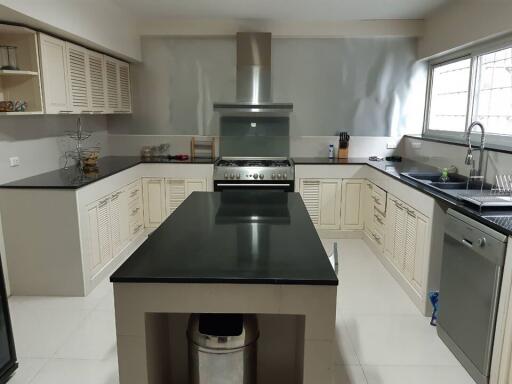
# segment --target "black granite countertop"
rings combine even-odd
[[[458,200],[453,194],[433,188],[402,175],[400,174],[404,172],[417,172],[434,171],[438,170],[437,168],[407,159],[404,159],[400,162],[376,161],[370,161],[366,158],[332,159],[317,157],[306,158],[293,158],[295,165],[324,165],[365,164],[394,178],[407,185],[435,198],[447,208],[451,208],[505,235],[512,236],[512,208],[508,209],[485,209],[481,211],[474,205]]]
[[[60,169],[44,173],[30,177],[14,181],[6,184],[0,185],[0,188],[24,188],[47,189],[77,189],[85,186],[125,170],[142,163],[189,164],[213,164],[215,159],[191,159],[182,161],[170,159],[166,156],[147,158],[143,158],[135,156],[107,156],[99,159],[97,169],[86,174],[80,171],[80,169],[74,166],[67,169]]]
[[[226,191],[222,192],[194,192],[185,201],[133,254],[109,279],[113,282],[174,283],[219,283],[337,285],[338,281],[321,242],[299,194],[256,191]]]

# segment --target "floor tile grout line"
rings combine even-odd
[[[64,337],[63,338],[62,342],[57,346],[51,358],[52,359],[56,357],[56,355],[59,351],[66,343],[75,332],[79,330],[82,325],[86,324],[87,319],[92,315],[93,310],[92,309],[87,312],[87,313],[82,320],[80,320],[76,326]]]
[[[43,369],[49,362],[51,360],[50,358],[46,358],[45,361],[41,367],[37,370],[36,371],[32,377],[28,380],[27,384],[28,384],[32,383]]]

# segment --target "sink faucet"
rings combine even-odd
[[[485,132],[483,124],[475,120],[469,127],[466,134],[468,149],[465,161],[465,164],[471,166],[470,173],[470,177],[478,176],[476,177],[482,177],[483,153],[485,145]],[[475,169],[475,162],[473,158],[473,149],[471,143],[471,135],[472,131],[475,126],[479,127],[481,131],[481,137],[479,151],[479,162],[478,169]]]

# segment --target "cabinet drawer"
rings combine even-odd
[[[384,234],[386,229],[385,230],[386,221],[385,216],[375,207],[374,206],[373,213],[373,228],[377,231],[382,234]]]
[[[385,238],[384,237],[380,231],[375,228],[372,228],[370,233],[370,237],[371,239],[380,251],[383,251],[384,243]]]
[[[386,203],[387,195],[386,191],[375,185],[372,186],[371,196],[374,206],[377,209],[382,213],[386,214]]]
[[[139,205],[141,204],[131,204],[133,205],[129,205],[128,212],[128,218],[130,222],[133,221],[140,221],[140,220],[142,217],[142,207]]]
[[[144,227],[143,223],[140,221],[138,222],[134,222],[129,224],[129,232],[131,237],[133,237],[140,233]]]
[[[139,199],[141,195],[141,191],[142,187],[140,183],[141,182],[136,181],[128,186],[127,189],[128,202],[131,203],[131,202]]]

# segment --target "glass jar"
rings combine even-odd
[[[7,46],[0,46],[0,70],[7,69],[9,65],[9,61],[8,48]]]
[[[17,65],[17,47],[13,46],[8,46],[7,48],[8,62],[8,67],[10,68],[4,68],[6,69],[13,70],[17,70],[19,69]]]

